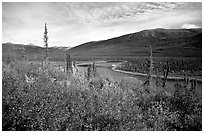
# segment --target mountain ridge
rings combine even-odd
[[[153,50],[154,55],[159,56],[167,56],[178,57],[201,56],[202,54],[202,30],[201,28],[195,29],[163,29],[159,28],[157,29],[144,30],[142,31],[128,34],[113,38],[101,41],[95,41],[82,44],[72,48],[69,51],[72,55],[77,56],[79,55],[84,56],[104,56],[102,55],[111,56],[147,56],[148,51],[149,47],[149,44],[152,44]],[[182,49],[185,48],[185,50]],[[174,53],[171,52],[174,51]]]
[[[105,57],[110,58],[125,58],[144,57],[148,56],[149,48],[150,43],[153,49],[152,49],[154,57],[202,57],[202,28],[196,29],[163,29],[159,28],[159,29],[144,30],[139,32],[132,33],[109,39],[105,40],[87,42],[77,46],[71,48],[66,46],[60,47],[55,46],[53,47],[48,47],[49,55],[51,59],[56,60],[64,60],[65,54],[70,53],[73,58],[84,58],[88,59],[93,58],[101,58]],[[42,59],[43,54],[46,48],[34,45],[14,44],[9,42],[7,43],[2,43],[2,58],[8,57],[8,56],[12,55],[15,57],[20,55],[23,50],[25,55],[31,58],[38,58]]]
[[[2,43],[2,58],[3,60],[9,57],[13,58],[22,56],[23,53],[28,57],[31,59],[38,60],[42,60],[44,55],[45,49],[45,47],[43,47],[37,46],[33,44],[33,45],[16,44],[9,42],[7,43]],[[69,47],[48,47],[48,54],[51,60],[64,60],[61,58],[65,57],[65,53],[71,48]]]

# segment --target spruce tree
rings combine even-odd
[[[93,77],[96,77],[96,66],[94,61],[92,67],[93,71],[92,69]]]
[[[147,80],[144,84],[150,85],[149,86],[150,90],[151,89],[153,84],[152,81],[153,67],[153,59],[152,50],[152,46],[150,43],[149,47],[149,51],[148,54],[149,52],[148,62],[147,60],[148,66],[147,64],[148,69]]]
[[[152,46],[150,43],[150,58],[149,56],[150,60],[150,64],[149,73],[150,78],[149,76],[149,80],[150,90],[152,87],[152,81],[153,67],[153,57],[152,50]]]
[[[165,66],[164,75],[163,74],[164,77],[162,86],[165,88],[166,86],[167,78],[170,68],[169,67],[168,60]]]
[[[45,26],[44,30],[45,28],[44,35],[44,40],[46,51],[45,56],[46,61],[48,57],[48,34],[47,36],[48,32],[46,23],[45,22]]]
[[[87,80],[89,81],[90,80],[92,76],[91,75],[92,71],[91,66],[90,64],[87,69]]]
[[[72,74],[73,73],[72,64],[70,53],[69,55],[67,52],[66,57],[66,72]]]

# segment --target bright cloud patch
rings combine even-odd
[[[180,27],[183,29],[187,29],[196,28],[200,28],[200,27],[194,24],[184,24]]]

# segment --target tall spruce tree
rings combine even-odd
[[[44,35],[44,41],[46,50],[45,54],[45,58],[47,61],[48,55],[48,34],[47,36],[48,33],[47,26],[45,22],[45,26],[44,30],[45,28]]]
[[[152,81],[153,67],[153,57],[152,50],[152,46],[150,43],[150,50],[149,48],[150,56],[149,58],[150,62],[149,75],[149,84],[151,90],[153,84]]]
[[[93,77],[96,77],[96,67],[95,62],[93,62],[92,67],[93,71],[92,69],[93,75]]]
[[[152,46],[150,43],[149,48],[149,53],[148,51],[149,55],[147,62],[149,64],[146,66],[150,67],[148,69],[147,79],[145,83],[143,83],[149,85],[150,90],[151,89],[153,85],[152,79],[153,69],[153,57],[152,50]]]

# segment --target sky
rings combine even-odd
[[[83,2],[79,3],[63,2],[46,2],[42,3],[38,2],[7,2],[3,2],[2,7],[2,39],[3,43],[8,42],[23,44],[27,44],[31,43],[43,47],[44,43],[43,39],[44,35],[44,26],[47,22],[48,34],[48,47],[57,46],[64,46],[73,47],[87,42],[103,40],[127,34],[136,32],[147,29],[164,28],[168,29],[177,28],[202,28],[202,2],[189,2],[191,3],[184,2],[180,3],[176,2],[166,2],[168,3],[154,2],[147,3],[139,2],[108,2],[104,3],[98,2]]]

